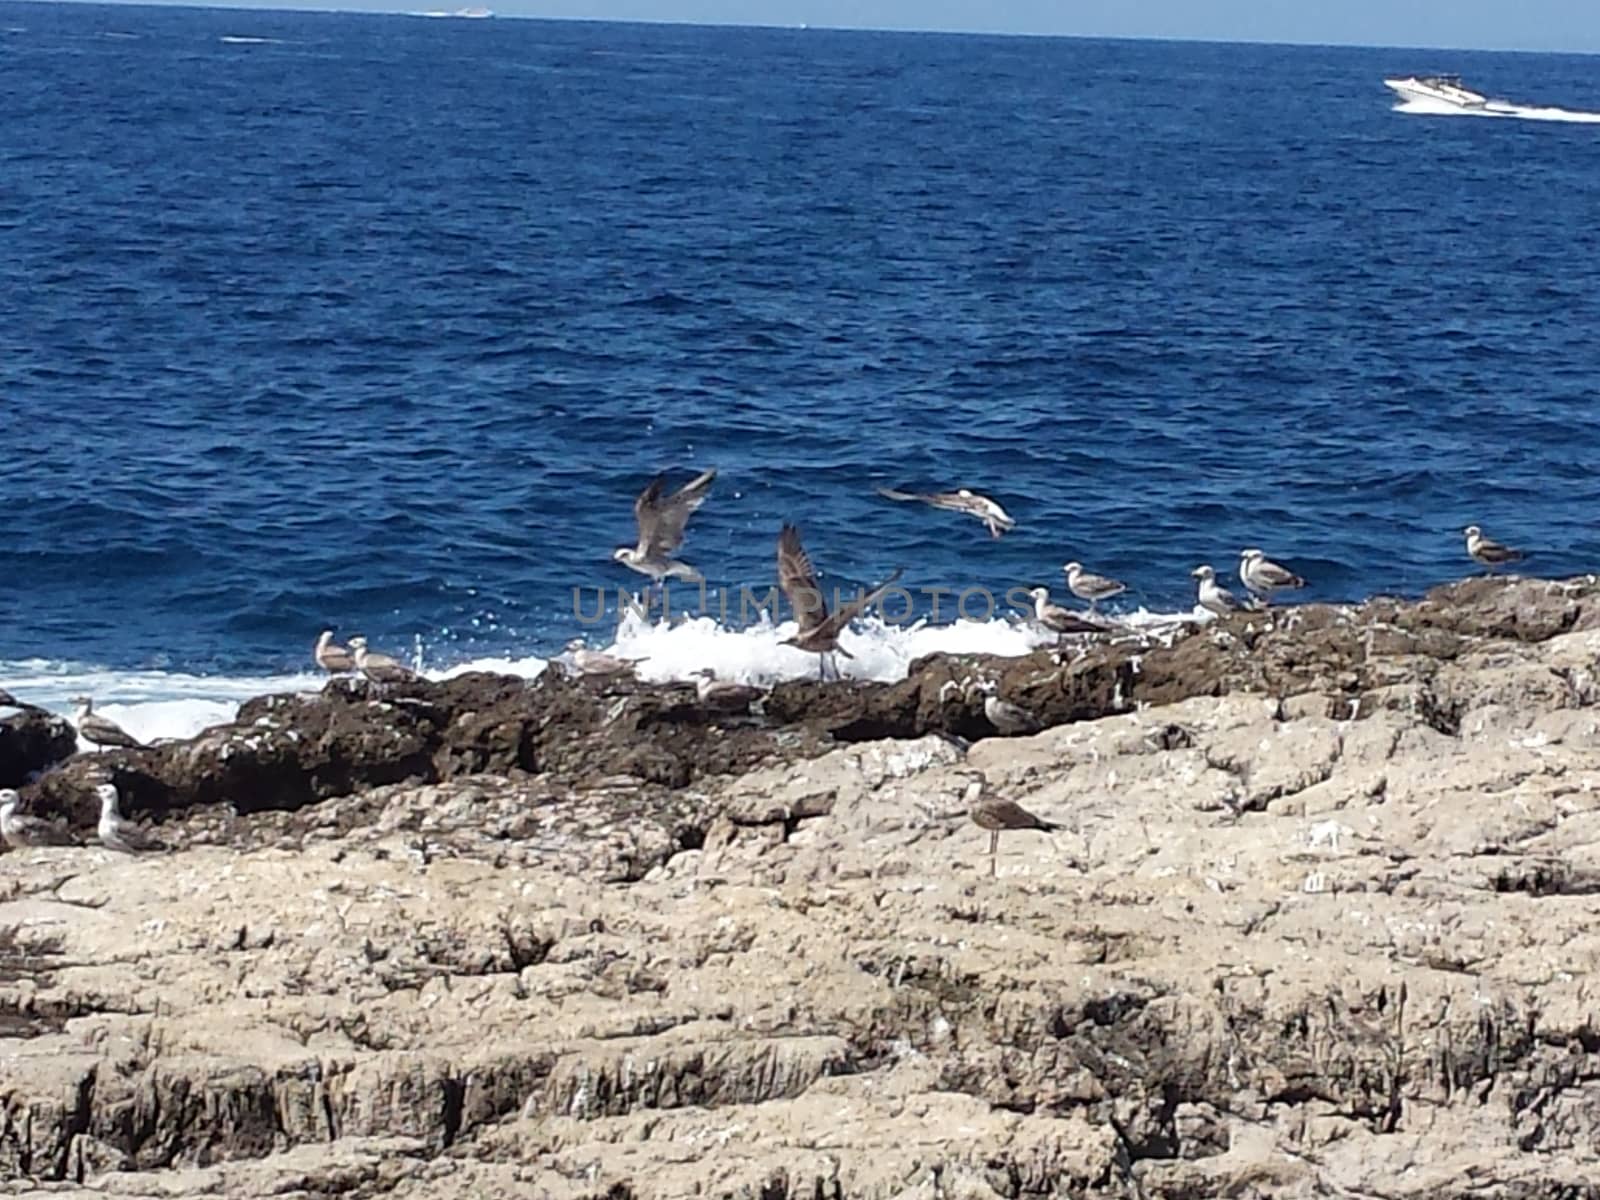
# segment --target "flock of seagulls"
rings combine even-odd
[[[82,843],[70,830],[60,825],[19,811],[20,797],[16,789],[0,789],[0,836],[12,849],[78,846]],[[104,848],[126,854],[139,854],[164,850],[167,846],[121,815],[118,789],[114,785],[107,783],[96,786],[95,793],[100,805],[100,815],[96,828],[97,839]]]
[[[852,601],[830,612],[797,526],[784,523],[777,542],[778,584],[794,613],[798,631],[782,643],[818,655],[819,678],[826,679],[831,661],[835,678],[840,677],[837,656],[852,657],[839,643],[842,632],[886,593],[903,574],[900,568]],[[710,468],[669,494],[664,475],[657,475],[635,499],[636,543],[615,549],[614,559],[650,579],[653,590],[663,589],[667,580],[702,582],[702,573],[679,557],[690,517],[704,504],[718,472]],[[1219,616],[1264,607],[1278,594],[1308,586],[1305,579],[1252,546],[1241,551],[1237,577],[1247,593],[1244,600],[1223,586],[1209,563],[1193,568],[1199,607]],[[1127,592],[1127,584],[1071,561],[1062,567],[1068,592],[1089,605],[1085,614],[1053,604],[1048,587],[1032,588],[1033,621],[1059,635],[1106,632],[1097,605]],[[415,680],[418,675],[395,658],[370,650],[365,637],[352,636],[346,646],[335,642],[333,630],[323,630],[314,645],[313,660],[330,675],[360,675],[380,686]],[[1056,831],[1061,827],[990,791],[981,775],[968,786],[969,819],[990,834],[991,876],[995,873],[999,833],[1010,830]],[[1015,528],[1017,523],[995,500],[964,488],[946,492],[918,493],[879,488],[879,495],[894,502],[913,502],[977,518],[995,539]],[[0,837],[14,847],[77,845],[77,839],[60,826],[20,812],[18,792],[0,788]],[[104,783],[95,789],[102,810],[96,832],[101,846],[131,855],[165,848],[121,814],[116,786]],[[766,694],[762,688],[719,678],[711,667],[695,672],[696,697],[703,706],[721,712],[745,712]],[[987,721],[1002,736],[1019,736],[1038,732],[1042,724],[1032,712],[1000,696],[993,681],[978,682]],[[143,744],[114,722],[94,711],[91,697],[77,697],[76,724],[80,738],[99,748],[138,748]],[[642,660],[589,649],[580,637],[566,646],[566,662],[577,674],[602,677],[630,675]],[[1489,571],[1523,559],[1523,553],[1486,536],[1476,524],[1464,528],[1466,554]],[[0,706],[30,708],[0,689]]]

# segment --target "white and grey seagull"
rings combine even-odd
[[[985,524],[993,538],[998,538],[1015,527],[1016,521],[993,499],[965,488],[947,492],[925,493],[914,493],[879,487],[878,494],[887,499],[899,502],[920,502],[940,509],[962,513],[975,517]]]
[[[661,587],[666,579],[674,578],[689,582],[700,582],[704,578],[694,567],[673,556],[682,544],[688,519],[704,502],[717,473],[714,468],[705,471],[669,496],[665,494],[665,475],[657,475],[635,500],[634,508],[638,535],[637,545],[616,548],[613,557],[635,571],[650,577],[656,587]]]
[[[369,680],[380,685],[413,681],[418,678],[417,674],[390,656],[369,651],[364,635],[350,638],[350,646],[354,667]]]
[[[0,789],[0,836],[11,846],[16,849],[78,845],[78,841],[69,831],[51,822],[19,812],[20,798],[16,789]]]
[[[1081,564],[1075,561],[1064,565],[1063,570],[1067,577],[1068,588],[1076,597],[1089,601],[1091,613],[1099,601],[1111,598],[1126,591],[1126,585],[1114,579],[1085,571]]]
[[[1246,606],[1234,596],[1232,592],[1222,586],[1217,582],[1215,570],[1208,563],[1195,568],[1190,574],[1198,580],[1197,591],[1197,599],[1200,606],[1210,612],[1219,616],[1225,616],[1244,610]]]
[[[889,577],[866,593],[830,614],[818,583],[812,563],[802,545],[798,529],[786,522],[781,529],[777,553],[778,578],[780,589],[789,600],[798,625],[798,633],[780,643],[819,654],[819,677],[825,680],[828,654],[854,657],[839,645],[839,636],[852,621],[879,599],[903,573],[898,567]],[[840,675],[835,659],[835,678]]]
[[[97,829],[98,840],[105,848],[122,853],[135,854],[164,850],[168,847],[120,814],[118,789],[110,783],[97,786],[95,790],[101,809]]]
[[[1267,600],[1278,591],[1304,588],[1308,585],[1306,580],[1279,564],[1267,559],[1262,550],[1255,548],[1242,549],[1239,577],[1249,591]]]
[[[1487,568],[1487,573],[1492,574],[1495,567],[1519,561],[1524,557],[1522,552],[1485,536],[1478,525],[1468,525],[1464,530],[1467,554],[1476,561]]]
[[[1000,697],[997,683],[991,680],[980,680],[977,684],[978,690],[984,693],[984,710],[986,718],[998,733],[1007,736],[1027,735],[1040,732],[1043,726],[1037,715],[1022,706]]]
[[[80,696],[72,700],[77,706],[75,722],[79,736],[86,741],[100,748],[141,748],[143,744],[112,720],[94,712],[92,697]]]
[[[568,641],[564,649],[569,664],[578,675],[602,677],[632,675],[638,663],[648,661],[644,658],[629,658],[587,648],[582,637]]]
[[[696,689],[698,702],[709,709],[741,712],[747,710],[750,704],[764,697],[766,693],[762,688],[732,680],[718,678],[714,669],[707,666],[692,673],[696,676]]]
[[[1042,586],[1033,588],[1027,593],[1034,601],[1034,620],[1056,634],[1106,632],[1105,628],[1087,620],[1070,610],[1050,602],[1048,589]]]
[[[331,674],[346,674],[355,671],[355,661],[351,650],[347,647],[333,642],[333,630],[323,630],[319,636],[313,652],[314,661],[325,671]]]

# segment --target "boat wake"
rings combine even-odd
[[[1520,105],[1502,101],[1491,101],[1480,107],[1464,107],[1444,102],[1419,99],[1408,99],[1395,104],[1393,111],[1418,115],[1486,118],[1514,118],[1537,121],[1575,123],[1600,123],[1600,112],[1564,109],[1556,107],[1539,107]]]
[[[143,741],[191,737],[211,726],[233,720],[244,700],[272,693],[317,692],[327,679],[319,672],[249,675],[206,675],[155,670],[119,670],[35,659],[0,663],[0,683],[19,700],[68,716],[73,697],[91,695],[96,709]],[[793,621],[774,623],[765,619],[741,629],[720,623],[711,615],[655,624],[630,611],[619,625],[586,640],[588,647],[638,661],[637,674],[644,682],[692,682],[697,671],[709,666],[721,678],[762,685],[818,677],[818,656],[781,644],[797,630]],[[898,624],[872,616],[856,622],[840,639],[850,656],[837,659],[844,679],[893,683],[906,677],[914,660],[936,653],[1021,656],[1056,639],[1031,621],[1005,618]],[[535,679],[547,669],[552,659],[542,656],[481,658],[453,663],[430,664],[425,649],[418,663],[413,654],[395,653],[430,679],[445,680],[476,671]],[[1185,623],[1212,619],[1203,610],[1163,613],[1141,609],[1115,615],[1131,636],[1169,640]]]

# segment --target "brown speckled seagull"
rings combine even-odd
[[[799,628],[797,634],[781,643],[819,654],[819,678],[826,679],[826,656],[830,654],[853,657],[839,645],[839,635],[858,616],[879,599],[903,573],[898,567],[887,579],[830,615],[810,559],[803,547],[797,527],[785,523],[780,534],[777,555],[778,576],[780,588],[791,604]],[[841,674],[835,661],[835,678]]]

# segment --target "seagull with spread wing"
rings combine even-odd
[[[827,654],[853,656],[839,645],[839,635],[859,615],[875,603],[902,574],[902,569],[897,569],[889,577],[866,593],[830,614],[817,581],[813,566],[801,542],[798,528],[786,523],[780,533],[777,555],[779,585],[794,611],[799,628],[797,634],[781,643],[819,654],[819,677],[825,680]],[[841,677],[836,659],[834,677]]]
[[[993,499],[964,488],[949,492],[925,493],[912,493],[879,487],[878,494],[887,499],[899,502],[920,502],[936,508],[970,515],[982,521],[987,527],[992,537],[998,538],[1015,527],[1016,521]]]
[[[705,471],[671,495],[665,494],[665,475],[657,475],[637,497],[634,506],[638,535],[637,545],[619,547],[614,552],[613,559],[650,578],[658,589],[666,579],[675,578],[690,582],[700,582],[704,577],[692,566],[672,556],[683,543],[688,519],[704,502],[717,473],[714,468]]]

